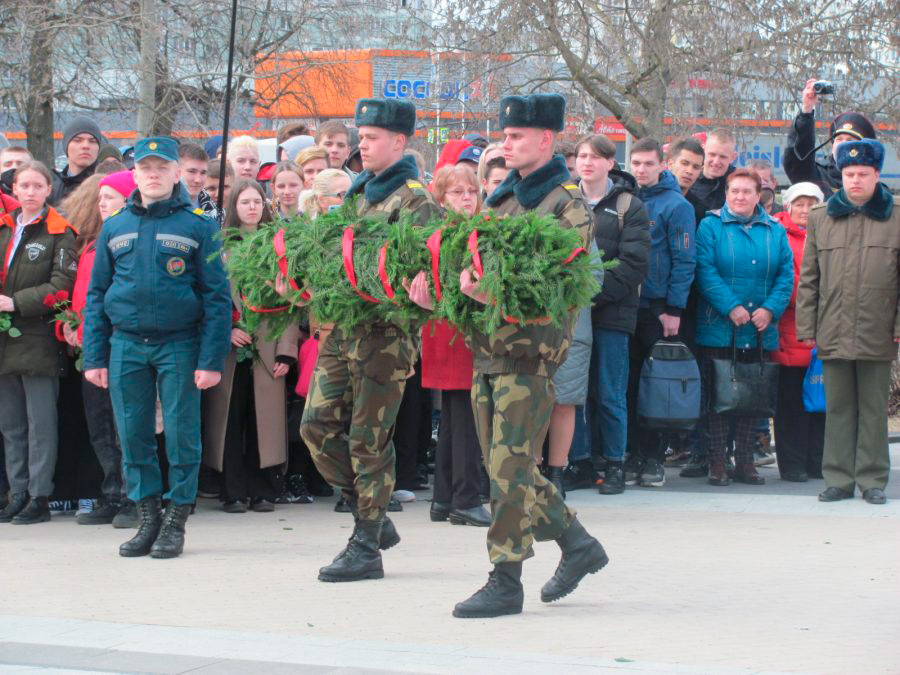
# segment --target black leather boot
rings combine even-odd
[[[382,527],[382,521],[357,520],[353,535],[344,551],[331,564],[320,569],[318,579],[325,582],[345,582],[383,578],[384,574],[381,556],[379,549],[379,543]]]
[[[119,552],[122,557],[136,557],[148,555],[152,546],[158,535],[161,524],[161,517],[160,513],[161,501],[159,495],[138,501],[136,505],[139,520],[138,531],[134,537],[120,546]]]
[[[564,477],[565,467],[557,467],[552,466],[548,467],[547,478],[556,488],[564,500],[566,496],[564,485]]]
[[[19,492],[10,494],[9,502],[0,512],[0,523],[8,523],[27,506],[29,499],[27,492]]]
[[[400,543],[401,538],[390,518],[385,515],[383,519],[379,545],[379,550],[387,550],[395,546]],[[350,506],[355,522],[359,522],[359,518],[356,504],[350,501]]]
[[[173,558],[178,556],[182,553],[184,545],[185,525],[192,508],[192,504],[174,505],[170,503],[165,512],[159,533],[150,550],[150,556],[154,558]]]
[[[601,544],[586,531],[576,518],[557,540],[562,552],[562,557],[553,577],[541,589],[541,601],[546,602],[553,602],[571,593],[586,575],[596,573],[606,565],[609,560]]]
[[[488,582],[478,591],[466,600],[456,605],[453,611],[453,616],[459,618],[488,618],[521,613],[524,601],[524,593],[521,581],[522,562],[506,562],[496,564],[494,568],[489,574]]]
[[[48,522],[51,520],[48,498],[44,497],[34,497],[28,502],[27,506],[12,518],[11,524],[16,525],[27,525]]]

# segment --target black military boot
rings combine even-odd
[[[571,593],[586,575],[596,573],[606,565],[609,560],[601,544],[586,531],[576,518],[557,540],[562,552],[562,557],[553,577],[541,589],[541,600],[546,603],[555,601]]]
[[[400,536],[390,518],[385,515],[382,521],[382,526],[378,548],[381,550],[387,550],[399,544],[401,540]],[[348,502],[355,522],[359,522],[359,517],[356,502]],[[343,554],[342,552],[338,557]],[[351,541],[353,536],[351,535]]]
[[[121,557],[137,557],[147,555],[158,535],[161,524],[161,517],[160,513],[161,501],[159,495],[141,500],[136,503],[139,522],[138,531],[134,537],[121,545],[119,551]]]
[[[27,506],[12,518],[11,524],[16,525],[28,525],[51,521],[51,516],[48,499],[47,497],[34,497],[28,502]]]
[[[487,583],[478,591],[466,600],[456,605],[453,611],[453,616],[459,618],[488,618],[521,613],[524,601],[524,593],[521,581],[522,562],[512,562],[498,563],[490,573]]]
[[[0,523],[8,523],[27,506],[29,499],[27,492],[11,493],[7,506],[0,511]]]
[[[185,525],[192,508],[193,504],[185,504],[175,505],[170,503],[166,510],[159,533],[150,550],[150,556],[154,558],[173,558],[178,556],[183,552],[185,529]]]
[[[564,486],[564,477],[565,467],[555,467],[552,466],[548,467],[547,478],[556,488],[564,500],[566,498],[566,494]]]
[[[333,563],[320,569],[318,579],[325,582],[345,582],[383,578],[384,574],[381,556],[379,549],[379,543],[382,527],[382,521],[357,520],[353,534],[348,545]]]

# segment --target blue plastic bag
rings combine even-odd
[[[826,401],[822,363],[817,357],[817,349],[813,348],[811,355],[811,359],[803,381],[803,404],[806,412],[815,413],[824,413],[826,410]]]

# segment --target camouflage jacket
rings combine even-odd
[[[503,324],[493,335],[475,334],[468,336],[468,343],[474,353],[474,368],[476,372],[488,374],[519,373],[550,377],[564,360],[568,349],[571,330],[575,315],[573,311],[569,327],[561,328],[551,325],[527,325]],[[529,210],[554,216],[562,227],[578,229],[586,248],[589,244],[592,225],[592,214],[584,203],[578,186],[571,180],[561,157],[555,156],[552,161],[523,179],[519,179],[518,172],[514,171],[489,199],[486,205],[499,215],[516,214]]]

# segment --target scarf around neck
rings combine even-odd
[[[360,173],[348,191],[345,199],[350,199],[362,192],[369,204],[377,204],[385,199],[408,180],[419,180],[418,168],[415,159],[412,155],[405,155],[403,158],[377,175],[367,169]]]
[[[521,205],[526,209],[533,209],[556,187],[561,183],[571,178],[562,155],[554,155],[549,162],[524,178],[522,178],[518,170],[512,170],[486,201],[485,205],[489,207],[496,206],[511,193],[515,195]]]

